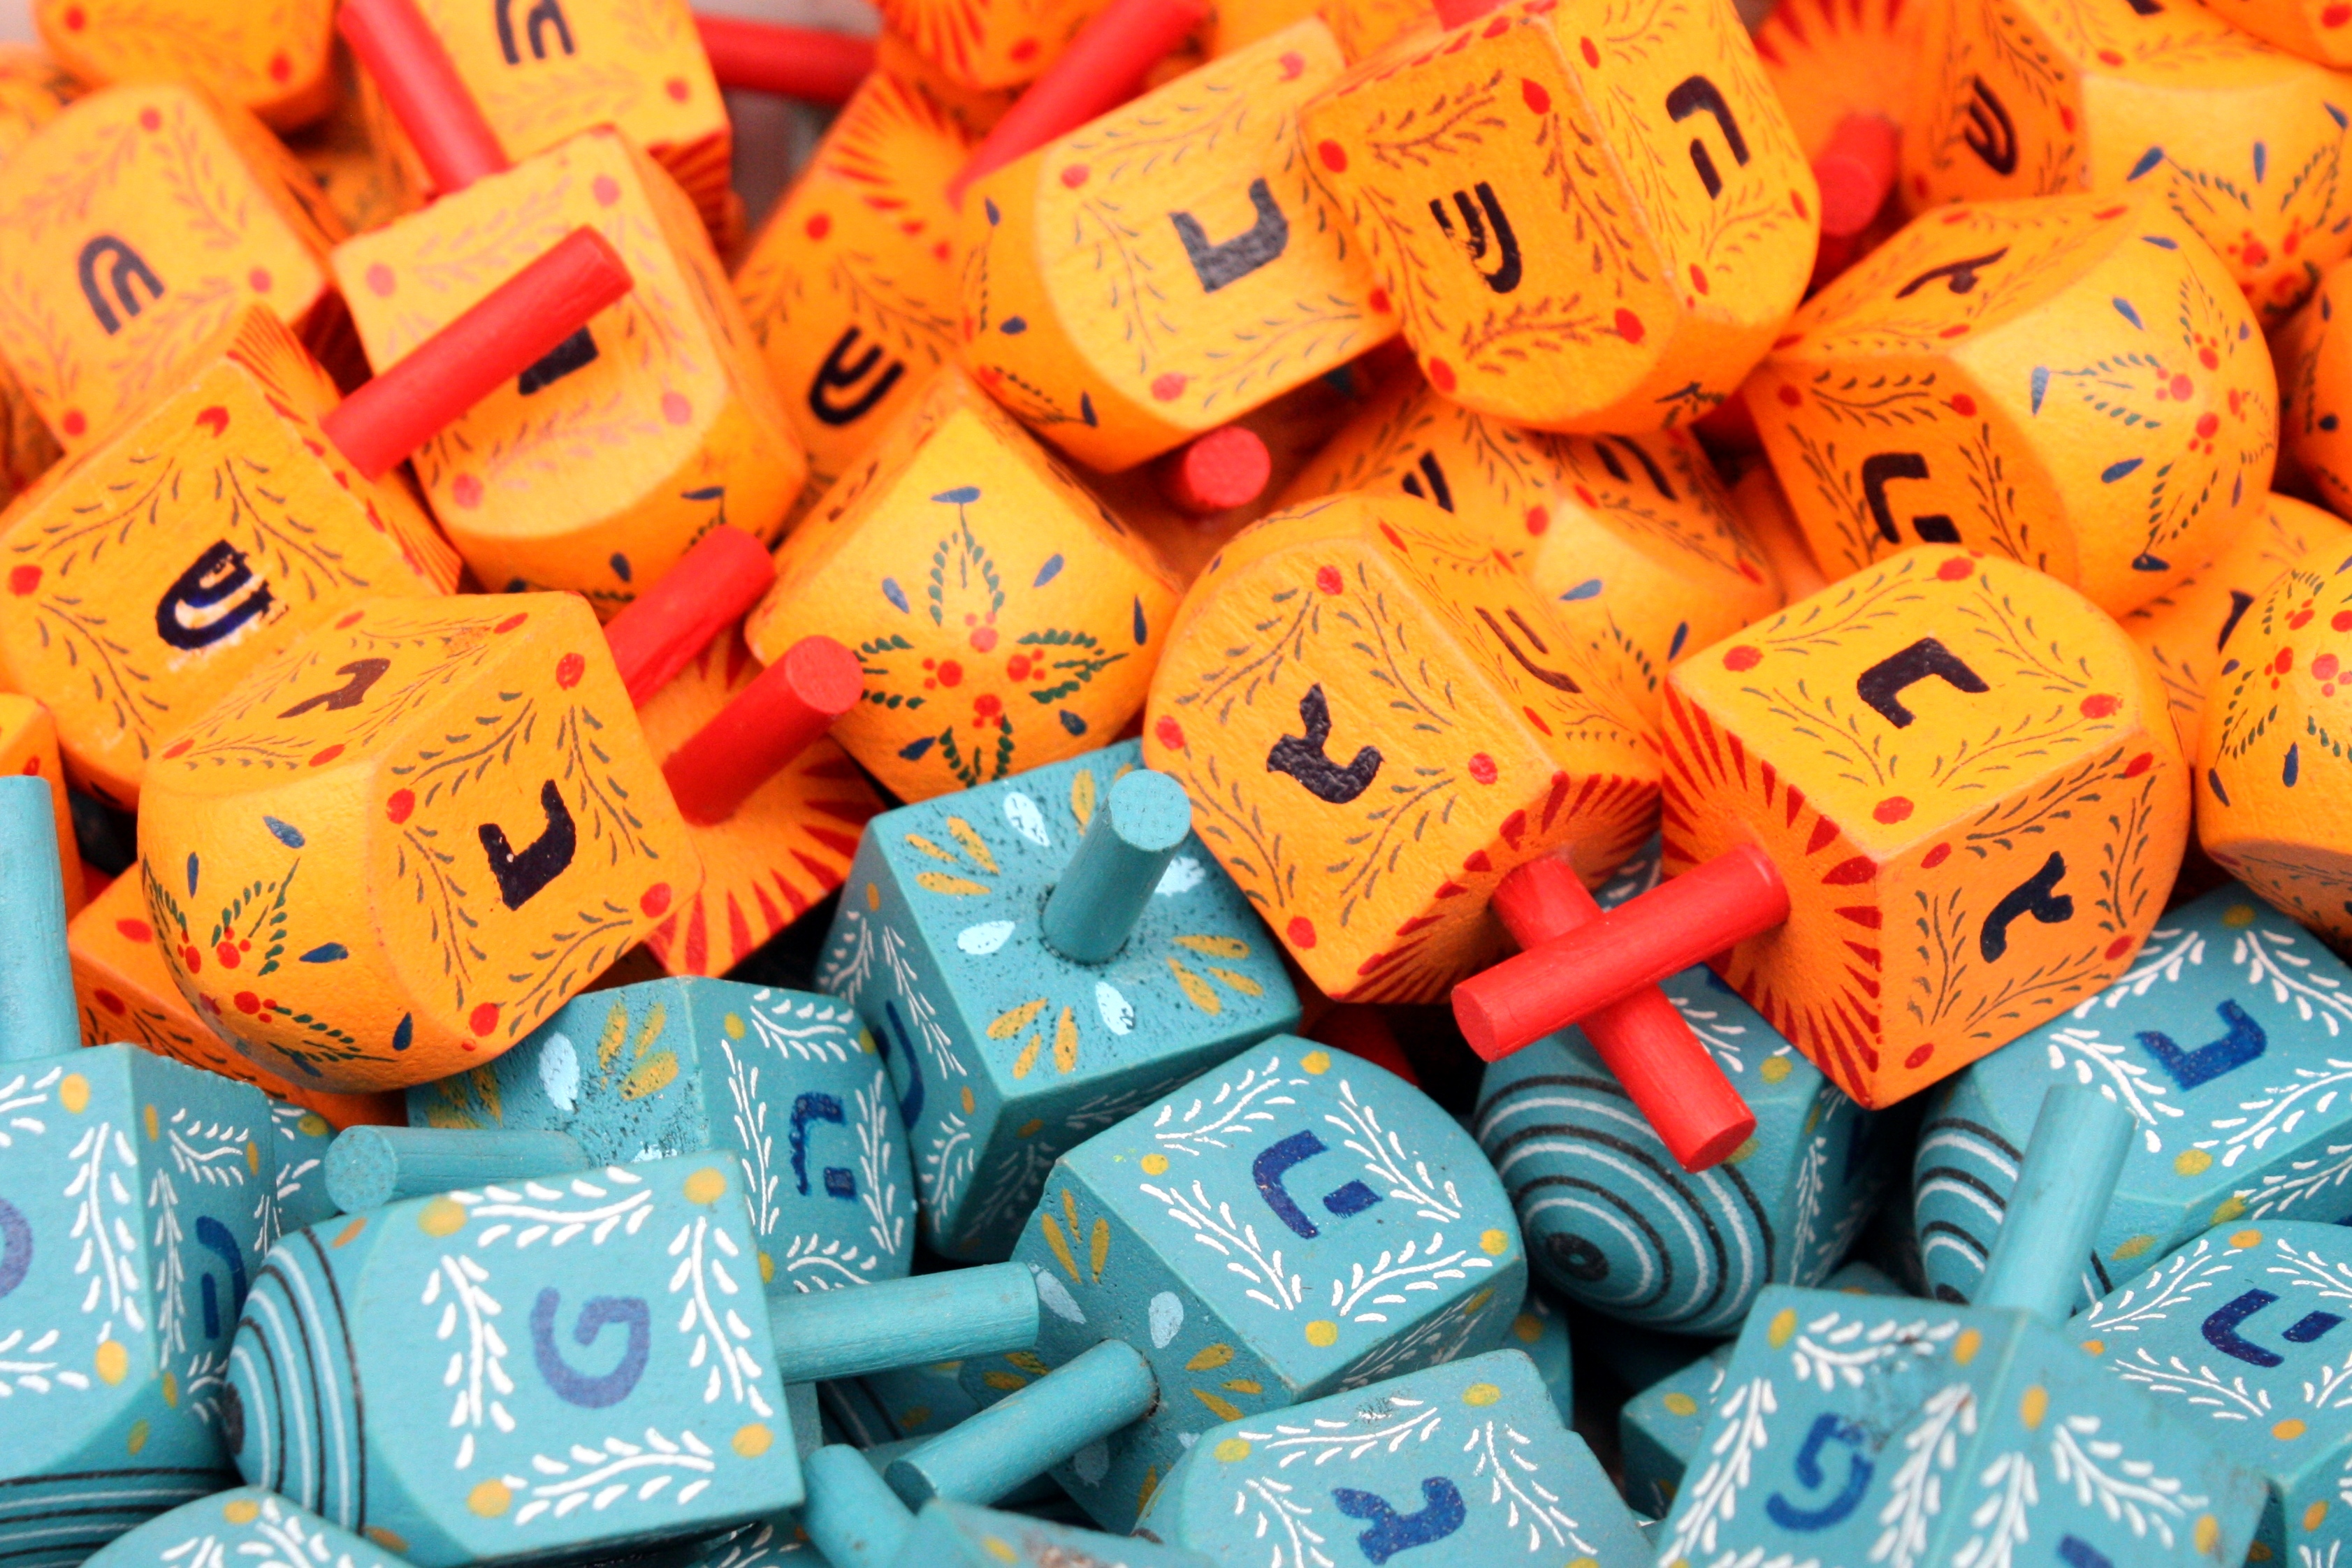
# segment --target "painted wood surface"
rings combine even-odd
[[[1225,0],[1213,6],[1202,35],[1208,54],[1213,58],[1232,53],[1309,16],[1322,19],[1350,65],[1365,59],[1402,35],[1434,21],[1431,7],[1410,0]]]
[[[934,1502],[919,1512],[890,1568],[1209,1568],[1215,1560],[1197,1552],[1084,1530],[1016,1514],[946,1502]]]
[[[1829,149],[1844,117],[1853,113],[1877,114],[1899,127],[1908,120],[1916,97],[1925,8],[1905,5],[1902,0],[1866,0],[1859,5],[1826,0],[1800,0],[1794,5],[1776,5],[1753,32],[1757,53],[1804,156],[1810,161]]]
[[[1108,0],[880,0],[879,6],[889,32],[903,38],[912,53],[946,78],[969,88],[1014,88],[1042,75],[1089,19],[1108,6]]]
[[[2339,512],[2352,503],[2352,449],[2346,445],[2345,415],[2352,410],[2352,353],[2345,332],[2335,326],[2335,318],[2351,306],[2352,271],[2338,264],[2321,274],[2310,300],[2274,334],[2273,349],[2282,400],[2281,432],[2284,470],[2308,482],[2322,503]]]
[[[343,1531],[279,1496],[257,1488],[234,1488],[192,1501],[146,1522],[88,1560],[101,1568],[184,1568],[187,1565],[262,1562],[287,1564],[332,1564],[334,1568],[407,1568],[384,1542]]]
[[[48,51],[67,71],[94,88],[118,83],[186,82],[250,111],[278,132],[294,130],[324,115],[336,92],[331,59],[334,41],[332,0],[278,0],[255,7],[231,7],[195,0],[35,0],[32,17]]]
[[[76,917],[89,903],[84,868],[78,851],[68,800],[68,788],[53,713],[42,701],[0,690],[0,777],[37,777],[49,785],[55,840],[61,850],[61,888],[67,918]]]

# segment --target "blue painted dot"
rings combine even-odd
[[[2336,414],[2330,413],[2321,416],[2317,423],[2318,428],[2323,431],[2332,433],[2339,427],[2339,418]]]
[[[926,736],[919,738],[900,749],[898,754],[903,759],[910,762],[919,760],[925,755],[934,743],[935,737]]]
[[[1001,222],[1001,212],[992,199],[984,198],[983,204],[986,219],[992,227]]]
[[[2226,675],[2231,673],[2240,667],[2240,661],[2233,658],[2227,660],[2222,668],[2221,674]]]
[[[697,501],[706,501],[714,500],[723,497],[726,488],[722,485],[698,488],[682,493],[682,499]]]
[[[2341,130],[2352,122],[2348,121],[2345,111],[2332,104],[2323,104],[2326,110]]]
[[[404,1015],[394,1029],[392,1038],[392,1048],[396,1052],[404,1052],[408,1049],[413,1042],[413,1015]]]
[[[2143,464],[2144,458],[2133,458],[2117,461],[2101,471],[2102,482],[2112,484],[2128,476]]]
[[[1562,602],[1574,602],[1597,596],[1602,590],[1601,579],[1592,578],[1579,584],[1559,596]]]
[[[262,819],[265,826],[280,842],[290,847],[300,848],[305,847],[306,841],[301,832],[288,823],[270,816],[265,815]]]
[[[2255,178],[2258,184],[2263,179],[2266,172],[2267,151],[2264,143],[2258,142],[2253,144],[2252,153],[2252,160]]]
[[[348,948],[339,942],[328,942],[299,955],[299,962],[307,963],[326,963],[339,962],[349,957]]]
[[[889,603],[902,613],[910,613],[909,602],[903,589],[893,578],[886,577],[881,582],[882,591]]]
[[[1147,622],[1139,595],[1133,599],[1132,629],[1134,640],[1139,647],[1145,646],[1149,639]]]
[[[2287,787],[2296,786],[2299,774],[2299,743],[2291,744],[2284,756],[2282,773],[2283,784]]]
[[[1084,736],[1088,727],[1084,718],[1066,709],[1057,710],[1057,716],[1066,731],[1074,736]]]
[[[2179,247],[2177,240],[2166,236],[2147,235],[2142,237],[2144,242],[2155,247],[2168,251],[2178,251]]]
[[[2127,173],[2126,181],[2138,179],[2158,165],[2163,161],[2164,155],[2161,146],[2152,146],[2146,151]]]
[[[2115,297],[2111,301],[2115,309],[2136,328],[2145,329],[2143,324],[2134,307],[2126,300],[2120,297]]]
[[[633,581],[633,570],[629,562],[625,553],[616,552],[611,556],[609,563],[615,575],[625,584]]]
[[[935,502],[961,505],[979,500],[982,492],[978,487],[963,486],[934,494],[931,498]]]
[[[2209,769],[2208,783],[2215,795],[2225,807],[2231,804],[2219,778],[2217,771]]]
[[[185,877],[189,895],[193,897],[197,890],[199,873],[199,863],[197,855],[192,851],[186,858]]]
[[[2050,376],[2047,367],[2037,366],[2032,373],[2030,380],[2031,400],[2031,411],[2038,414],[2045,395]]]
[[[1089,427],[1097,427],[1099,422],[1095,409],[1091,402],[1090,394],[1082,392],[1080,401],[1080,408],[1083,422]]]
[[[1055,579],[1063,569],[1065,559],[1061,553],[1057,552],[1048,558],[1040,568],[1033,582],[1033,587],[1042,587]]]
[[[1016,315],[1006,318],[1000,325],[1000,331],[1006,335],[1021,335],[1026,331],[1028,325],[1024,317]]]
[[[1679,656],[1688,636],[1689,628],[1687,622],[1682,622],[1677,624],[1670,642],[1668,656],[1670,661]]]

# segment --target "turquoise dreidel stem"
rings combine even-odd
[[[1039,1328],[1039,1300],[1033,1276],[1024,1266],[1007,1262],[884,1281],[844,1289],[807,1292],[777,1289],[766,1298],[778,1373],[786,1384],[830,1381],[908,1366],[1033,1348]]]
[[[1087,1445],[1142,1417],[1159,1403],[1156,1379],[1144,1358],[1122,1340],[1098,1343],[1055,1370],[891,1462],[886,1474],[890,1488],[912,1509],[937,1499],[985,1505],[993,1502],[1035,1475],[1045,1472]]]
[[[59,1055],[81,1044],[67,942],[66,920],[58,846],[49,785],[39,778],[19,775],[0,780],[0,930],[10,938],[0,952],[0,1061],[18,1061]]]
[[[860,1450],[837,1443],[819,1448],[803,1461],[803,1473],[806,1495],[799,1515],[803,1529],[831,1568],[890,1568],[913,1522],[913,1514]]]
[[[2063,1326],[2074,1301],[2081,1260],[2089,1254],[2137,1130],[2136,1116],[2086,1085],[2061,1084],[2049,1089],[2036,1119],[2007,1213],[1991,1249],[1974,1306],[2021,1310],[2053,1328]]]
[[[349,1129],[337,1135],[326,1156],[324,1175],[328,1195],[343,1214],[362,1213],[404,1199],[586,1169],[594,1163],[572,1137],[560,1131],[498,1129],[473,1130],[365,1125]]]
[[[1041,919],[1043,939],[1056,952],[1076,963],[1101,964],[1116,955],[1134,931],[1167,865],[1191,831],[1191,803],[1171,775],[1139,768],[1115,780],[1087,825],[1076,848],[1045,903]]]

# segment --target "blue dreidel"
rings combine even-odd
[[[1531,1282],[1518,1314],[1514,1319],[1507,1344],[1526,1354],[1541,1379],[1562,1424],[1572,1426],[1575,1418],[1572,1352],[1565,1311],[1539,1283]]]
[[[327,1191],[327,1160],[337,1137],[336,1129],[322,1115],[307,1108],[275,1100],[268,1101],[275,1154],[275,1181],[269,1226],[259,1240],[264,1253],[280,1237],[331,1217],[342,1210]]]
[[[2068,1328],[2107,1373],[2147,1392],[2188,1419],[2208,1423],[2208,1436],[2265,1476],[2271,1494],[2251,1561],[2324,1565],[2352,1558],[2352,1501],[2344,1495],[2344,1477],[2352,1462],[2352,1426],[2343,1415],[2352,1390],[2352,1237],[2338,1224],[2291,1222],[2218,1226],[2128,1280],[2075,1318]]]
[[[1213,1568],[1214,1560],[1194,1551],[1111,1536],[1034,1518],[964,1504],[933,1500],[919,1511],[889,1568]]]
[[[691,977],[654,981],[582,994],[493,1063],[409,1091],[412,1127],[569,1136],[585,1158],[565,1159],[516,1150],[519,1164],[488,1167],[474,1182],[720,1147],[740,1156],[764,1279],[813,1289],[904,1276],[912,1261],[916,1199],[904,1122],[873,1037],[851,1007],[833,996]],[[409,1196],[468,1183],[452,1180],[436,1186],[404,1184],[392,1195]],[[367,1141],[378,1148],[406,1147],[412,1134]]]
[[[257,1089],[124,1044],[82,1048],[68,952],[58,841],[48,784],[19,775],[0,784],[0,1394],[10,1423],[0,1447],[0,1559],[15,1568],[73,1564],[144,1519],[233,1481],[223,1436],[222,1376],[239,1305],[262,1260],[261,1236],[270,1221],[277,1158],[269,1104]]]
[[[2079,1269],[2135,1131],[2130,1114],[2084,1086],[2059,1085],[2046,1094],[1976,1306],[1768,1287],[1743,1328],[1693,1466],[1667,1519],[1658,1562],[1677,1568],[1789,1558],[1905,1567],[2028,1562],[2088,1568],[2225,1567],[2243,1561],[2265,1499],[2261,1478],[2232,1461],[2200,1427],[2105,1375],[2062,1329]]]
[[[1038,1298],[1025,1270],[1003,1265],[880,1282],[856,1291],[761,1290],[740,1159],[731,1151],[707,1152],[411,1199],[299,1232],[279,1243],[247,1301],[231,1361],[228,1420],[241,1472],[348,1530],[389,1531],[417,1568],[621,1552],[652,1542],[713,1533],[796,1508],[803,1496],[785,1388],[909,1363],[1007,1351],[1034,1341]]]
[[[2342,1220],[2352,1209],[2336,1155],[2352,1138],[2352,1100],[2338,1090],[2352,1050],[2352,971],[2316,938],[2238,884],[2229,884],[2165,915],[2129,972],[2112,986],[1956,1075],[1927,1107],[1914,1163],[1915,1222],[1929,1288],[1940,1300],[1972,1300],[2015,1181],[2020,1149],[2048,1085],[2086,1083],[2131,1111],[2140,1124],[2112,1200],[2081,1263],[2079,1307],[2209,1227],[2242,1218]]]
[[[352,1533],[268,1490],[247,1487],[219,1491],[184,1504],[148,1521],[88,1559],[89,1568],[226,1568],[232,1564],[269,1564],[295,1568],[408,1568],[394,1549],[396,1543]]]
[[[1139,768],[1139,744],[1131,742],[875,817],[861,843],[824,952],[819,987],[850,1002],[886,1046],[911,1142],[928,1242],[945,1256],[967,1259],[1007,1257],[1060,1153],[1183,1081],[1298,1021],[1297,1001],[1275,942],[1189,826],[1189,806],[1174,780]]]
[[[1538,1375],[1525,1355],[1507,1351],[1468,1358],[1206,1431],[1160,1486],[1137,1529],[1139,1535],[1200,1550],[1222,1568],[1259,1568],[1270,1559],[1286,1563],[1361,1560],[1377,1564],[1417,1549],[1427,1549],[1415,1562],[1598,1568],[1647,1560],[1633,1518],[1587,1446],[1559,1419]]]
[[[1466,1132],[1417,1089],[1364,1060],[1282,1035],[1257,1046],[1085,1142],[1059,1160],[1013,1258],[1034,1273],[1044,1310],[1035,1352],[967,1360],[964,1386],[990,1406],[893,1463],[888,1477],[903,1497],[989,1502],[1012,1480],[1046,1470],[1105,1529],[1125,1530],[1197,1434],[1223,1423],[1505,1343],[1528,1279],[1515,1224],[1500,1185]]]

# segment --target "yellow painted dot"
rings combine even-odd
[[[1321,1050],[1313,1050],[1301,1057],[1300,1067],[1310,1075],[1320,1075],[1328,1071],[1331,1064],[1331,1058],[1328,1052]]]
[[[878,1054],[871,1031],[866,1029],[860,1029],[858,1037],[858,1048],[861,1054],[871,1055]]]
[[[2200,1517],[2193,1529],[2194,1544],[2199,1552],[2210,1553],[2219,1542],[2221,1531],[2217,1518],[2210,1513]]]
[[[1482,1233],[1480,1239],[1481,1249],[1489,1256],[1499,1256],[1509,1247],[1509,1236],[1501,1228],[1490,1228]]]
[[[2228,1239],[2232,1247],[2242,1249],[2259,1246],[2263,1238],[2261,1230],[2250,1228],[2232,1233]]]
[[[1012,1373],[992,1370],[983,1373],[983,1381],[990,1388],[1003,1392],[1013,1392],[1026,1386],[1028,1380]]]
[[[982,1546],[992,1557],[1002,1563],[1013,1564],[1020,1563],[1020,1554],[1011,1544],[997,1537],[990,1536],[982,1539]]]
[[[1686,1394],[1678,1391],[1669,1393],[1663,1396],[1662,1403],[1669,1413],[1677,1416],[1686,1417],[1696,1414],[1698,1408],[1696,1401]]]
[[[125,1379],[129,1369],[129,1353],[123,1342],[109,1340],[99,1343],[94,1355],[95,1370],[101,1380],[110,1384],[119,1384]]]
[[[2273,1554],[2268,1546],[2257,1540],[2250,1545],[2246,1561],[2250,1563],[2259,1563],[2271,1562]]]
[[[2142,1234],[2128,1237],[2110,1253],[2111,1261],[2127,1261],[2144,1254],[2156,1245],[2158,1239],[2153,1235]]]
[[[898,1419],[902,1430],[911,1433],[928,1425],[932,1415],[930,1407],[922,1404],[903,1408]]]
[[[2246,904],[2235,904],[2226,910],[2222,918],[2222,923],[2229,928],[2242,928],[2252,923],[2255,914],[2253,908]]]
[[[683,1193],[688,1201],[699,1205],[713,1204],[728,1191],[727,1179],[724,1173],[716,1168],[705,1167],[691,1173],[684,1183]]]
[[[1252,1445],[1246,1440],[1236,1437],[1221,1440],[1213,1450],[1213,1457],[1222,1462],[1234,1462],[1245,1458],[1252,1452]]]
[[[1589,1556],[1581,1556],[1570,1562],[1567,1568],[1600,1568],[1599,1561]]]
[[[759,1268],[763,1283],[772,1283],[774,1278],[775,1267],[773,1258],[766,1249],[761,1249],[759,1254]]]
[[[58,1092],[60,1103],[70,1113],[79,1114],[86,1110],[91,1095],[89,1081],[79,1073],[69,1073],[59,1082]]]
[[[445,1195],[435,1198],[423,1206],[418,1215],[419,1228],[426,1235],[440,1237],[453,1235],[467,1224],[466,1209],[453,1199]]]
[[[134,1421],[127,1435],[127,1452],[134,1457],[141,1452],[146,1445],[150,1435],[150,1423],[143,1418]]]
[[[1336,1344],[1339,1333],[1339,1325],[1334,1321],[1327,1320],[1314,1320],[1306,1324],[1305,1336],[1310,1344],[1323,1349]]]
[[[866,886],[865,894],[866,903],[869,910],[878,910],[880,897],[877,885],[870,879]]]
[[[1463,1396],[1465,1403],[1475,1407],[1483,1407],[1496,1403],[1501,1398],[1501,1392],[1498,1386],[1491,1383],[1480,1382],[1469,1385],[1465,1391]]]
[[[1514,1335],[1523,1342],[1532,1344],[1541,1338],[1543,1329],[1542,1321],[1533,1314],[1520,1313],[1514,1319],[1513,1329]]]
[[[744,1037],[746,1031],[746,1026],[740,1016],[730,1012],[722,1019],[722,1029],[730,1038],[739,1040]]]
[[[1954,1358],[1956,1364],[1965,1367],[1971,1363],[1982,1346],[1982,1333],[1974,1328],[1963,1331],[1954,1342]]]
[[[491,1479],[481,1482],[472,1489],[467,1497],[467,1507],[479,1517],[493,1518],[503,1515],[512,1504],[512,1493],[500,1480]]]
[[[2050,1396],[2045,1387],[2034,1384],[2027,1388],[2021,1401],[2020,1411],[2021,1422],[2029,1431],[2037,1429],[2047,1414]]]
[[[1169,1168],[1170,1162],[1166,1156],[1157,1153],[1151,1153],[1142,1157],[1139,1163],[1141,1170],[1148,1175],[1157,1176],[1165,1173]]]
[[[1034,1138],[1043,1128],[1045,1124],[1042,1119],[1032,1119],[1023,1123],[1016,1131],[1016,1136],[1023,1139]]]
[[[1769,1327],[1768,1337],[1769,1344],[1776,1349],[1785,1345],[1793,1335],[1797,1322],[1797,1315],[1793,1309],[1784,1308],[1773,1316]]]
[[[2327,1503],[2324,1500],[2311,1503],[2302,1515],[2302,1526],[2306,1532],[2316,1531],[2324,1521],[2329,1510]]]
[[[2271,1429],[2272,1436],[2282,1441],[2292,1441],[2305,1435],[2308,1428],[2305,1421],[2290,1417],[2275,1424]]]
[[[2204,1150],[2192,1148],[2181,1152],[2174,1160],[2173,1166],[2177,1173],[2191,1177],[2203,1174],[2213,1163],[2210,1154]]]
[[[143,1108],[143,1122],[146,1135],[151,1142],[158,1139],[160,1131],[158,1110],[152,1102]]]
[[[1494,1294],[1490,1288],[1481,1289],[1465,1302],[1462,1310],[1465,1316],[1474,1315],[1482,1311]]]
[[[2237,1219],[2244,1214],[2247,1205],[2242,1196],[2233,1194],[2216,1206],[2212,1215],[2211,1223],[2217,1225]]]
[[[1737,1165],[1743,1163],[1756,1153],[1760,1145],[1758,1138],[1751,1136],[1736,1148],[1727,1158],[1727,1163]]]
[[[368,1222],[365,1217],[356,1217],[334,1236],[330,1244],[332,1247],[341,1248],[358,1237],[364,1229]]]
[[[733,1436],[730,1445],[739,1456],[749,1458],[760,1457],[768,1451],[773,1441],[773,1431],[765,1424],[754,1422],[741,1426]]]
[[[331,1130],[331,1124],[322,1116],[314,1111],[304,1114],[296,1122],[297,1131],[305,1136],[313,1138],[327,1136]]]
[[[228,1501],[224,1508],[224,1517],[228,1522],[240,1525],[251,1522],[257,1518],[260,1510],[258,1502],[249,1498],[238,1498]]]
[[[377,1544],[397,1554],[406,1555],[410,1549],[406,1539],[396,1532],[378,1525],[370,1525],[364,1528],[363,1534]]]
[[[175,1374],[168,1370],[163,1374],[162,1390],[167,1406],[176,1407],[178,1393],[178,1385]]]
[[[2095,1356],[2104,1354],[2105,1345],[2103,1341],[2095,1338],[2082,1342],[2082,1349]]]
[[[963,1087],[961,1092],[961,1109],[964,1114],[970,1115],[974,1113],[976,1102],[972,1089],[968,1085]]]
[[[245,1147],[246,1161],[250,1173],[257,1175],[260,1160],[257,1144],[249,1141]]]
[[[1759,1068],[1759,1076],[1767,1084],[1777,1084],[1786,1079],[1793,1069],[1790,1060],[1784,1056],[1776,1054],[1766,1058]]]

